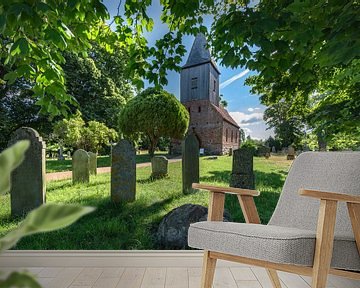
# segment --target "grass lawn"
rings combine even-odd
[[[53,159],[47,159],[46,162],[46,173],[56,172],[67,171],[71,171],[72,169],[72,160],[70,159],[61,160]],[[111,166],[110,160],[110,156],[99,156],[97,159],[97,167],[106,167]],[[147,152],[146,153],[138,154],[136,156],[136,163],[143,163],[150,162],[151,158]],[[168,157],[168,154],[165,152],[156,152],[156,155],[163,155]]]
[[[65,229],[49,233],[26,237],[19,242],[15,249],[152,249],[157,249],[153,236],[162,217],[174,208],[186,203],[208,205],[208,192],[202,191],[185,196],[181,192],[181,162],[169,164],[169,178],[153,181],[149,181],[150,167],[141,168],[137,169],[137,200],[132,203],[116,205],[109,200],[110,189],[110,174],[102,174],[92,178],[89,185],[80,184],[73,186],[70,180],[48,182],[47,191],[47,202],[74,203],[97,207],[95,212],[82,218],[76,223]],[[285,161],[285,156],[267,159],[261,158],[255,158],[256,188],[262,193],[255,200],[263,224],[268,222],[275,207],[291,161]],[[215,160],[208,160],[204,157],[200,161],[200,182],[204,183],[229,186],[232,157],[222,156]],[[9,195],[0,196],[0,236],[18,225],[20,219],[10,219],[10,212]],[[227,195],[225,206],[235,221],[243,221],[243,217],[235,195]]]

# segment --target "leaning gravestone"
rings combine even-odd
[[[164,156],[155,156],[151,159],[152,173],[151,177],[156,179],[166,177],[168,174],[168,159]]]
[[[136,195],[136,151],[133,145],[127,140],[124,139],[119,141],[117,145],[113,147],[112,152],[111,179],[111,199],[116,203],[124,202],[135,201]]]
[[[97,175],[97,154],[92,152],[88,152],[89,156],[89,167],[90,175]]]
[[[10,192],[11,202],[11,216],[21,216],[45,203],[46,194],[45,167],[45,151],[46,145],[36,130],[26,127],[22,127],[13,133],[9,142],[9,146],[14,144],[20,140],[30,140],[30,146],[26,152],[24,161],[12,172],[11,179],[11,188]]]
[[[86,151],[82,149],[78,149],[78,150],[74,152],[72,159],[72,174],[73,184],[80,183],[88,183],[89,179],[90,171],[89,172],[90,159],[89,155]]]
[[[233,151],[233,164],[230,185],[232,187],[248,189],[255,189],[255,178],[253,170],[253,150],[248,148],[243,147]]]
[[[183,192],[184,194],[189,193],[192,189],[192,183],[199,183],[199,142],[194,134],[188,134],[182,144],[182,176]]]
[[[287,156],[287,160],[294,160],[295,158],[295,149],[291,146],[288,147]]]

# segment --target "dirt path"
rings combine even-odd
[[[72,171],[62,171],[64,172],[60,172],[46,173],[46,180],[48,181],[59,180],[68,179],[72,177]],[[99,167],[101,168],[97,168],[97,174],[110,173],[111,169],[111,167]],[[136,165],[137,168],[146,167],[147,167],[151,166],[151,162],[148,162],[144,163],[140,163]],[[174,159],[169,159],[169,163],[172,163],[181,161],[181,159],[176,158]]]

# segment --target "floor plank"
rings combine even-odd
[[[134,268],[130,267],[132,268],[126,268],[120,279],[120,280],[117,285],[116,288],[123,288],[127,287],[132,288],[139,288],[141,285],[145,271],[145,268]]]
[[[147,268],[145,272],[141,286],[141,288],[164,288],[165,286],[166,272],[166,268]]]
[[[189,284],[189,280],[188,269],[186,268],[167,268],[166,273],[165,287],[168,288],[188,288]]]
[[[214,283],[214,288],[237,288],[237,285],[235,280],[229,268],[217,268],[215,272]]]

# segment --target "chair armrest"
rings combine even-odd
[[[325,200],[340,201],[350,203],[355,203],[360,204],[360,196],[356,196],[347,194],[335,193],[333,192],[321,191],[306,189],[299,189],[299,194],[303,196],[306,196],[320,199],[321,200]]]
[[[238,188],[228,187],[215,186],[202,184],[197,183],[193,183],[192,186],[192,188],[196,189],[200,189],[207,190],[211,192],[220,193],[233,194],[247,196],[259,196],[260,194],[258,191],[254,190]]]

